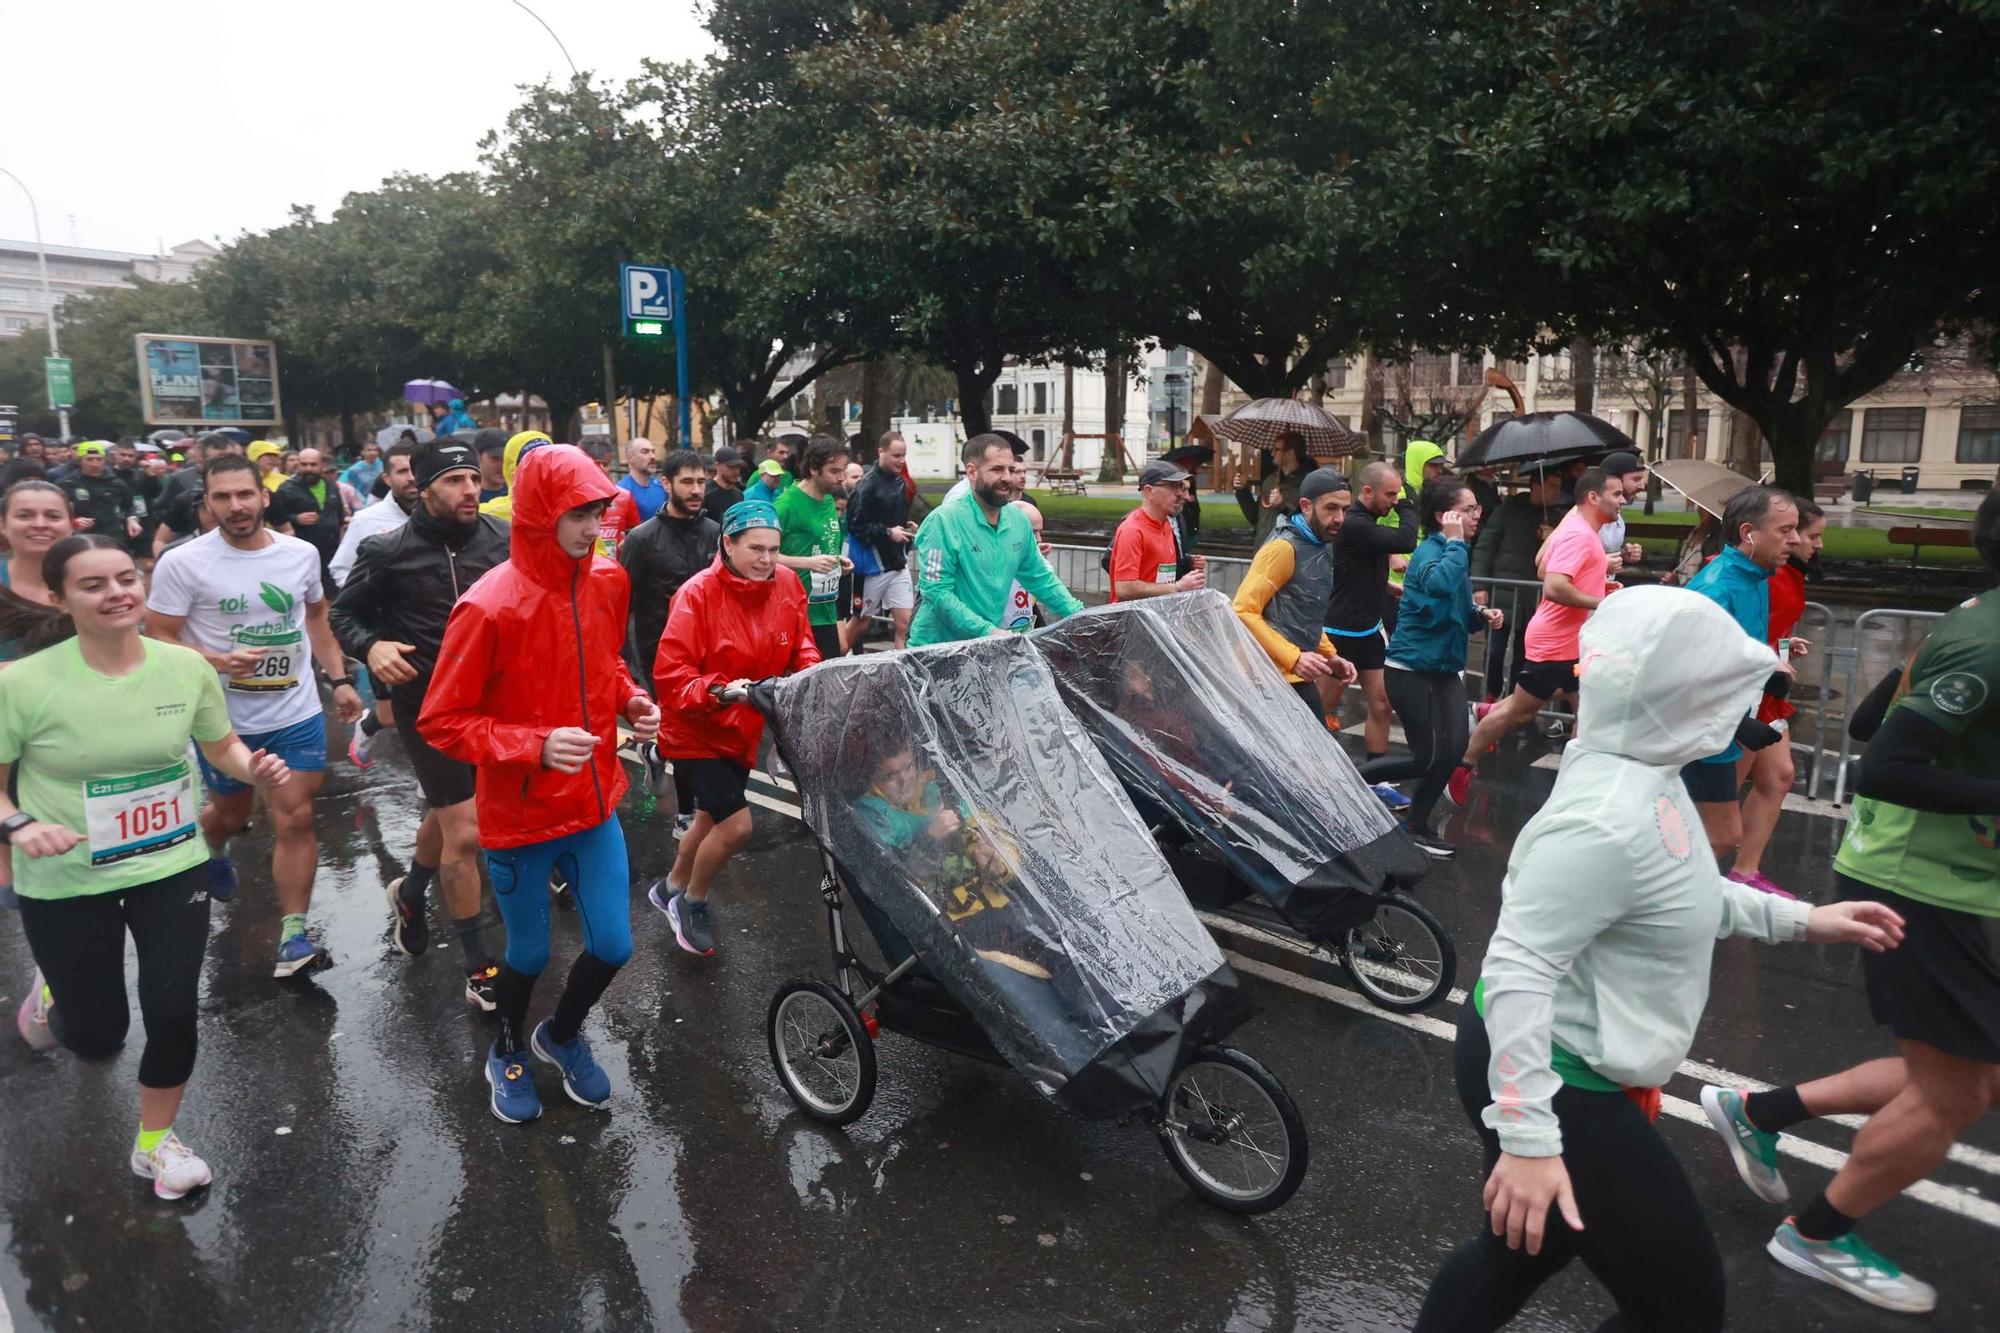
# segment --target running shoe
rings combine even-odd
[[[492,1114],[501,1121],[512,1124],[521,1124],[537,1119],[542,1109],[525,1056],[526,1052],[501,1053],[496,1042],[489,1050],[485,1063],[485,1076],[491,1090],[489,1105]]]
[[[1389,783],[1371,784],[1371,790],[1390,810],[1401,810],[1411,806],[1411,798]]]
[[[1797,895],[1785,890],[1759,872],[1740,872],[1732,870],[1724,878],[1770,895],[1792,901],[1797,901]]]
[[[494,1012],[497,1007],[497,978],[499,969],[497,965],[489,963],[483,967],[467,974],[465,997],[468,1003],[486,1012]]]
[[[209,894],[212,902],[231,903],[236,896],[239,882],[237,872],[232,860],[227,855],[208,859],[210,883]]]
[[[680,947],[689,952],[701,956],[713,956],[716,952],[713,934],[711,909],[705,901],[693,900],[684,892],[674,892],[662,908],[671,923]],[[649,892],[649,900],[660,906],[657,895],[660,885]]]
[[[1789,1201],[1789,1189],[1778,1168],[1778,1135],[1760,1130],[1747,1117],[1742,1096],[1737,1091],[1717,1086],[1705,1086],[1700,1095],[1700,1102],[1712,1126],[1722,1138],[1743,1183],[1762,1200],[1775,1205]]]
[[[691,828],[695,817],[693,813],[684,813],[676,816],[673,827],[673,836],[676,842],[684,838]]]
[[[372,767],[375,761],[372,751],[375,738],[367,733],[357,724],[352,730],[347,750],[350,762],[359,770],[366,770]]]
[[[548,1034],[549,1020],[545,1019],[533,1031],[530,1044],[535,1055],[561,1072],[564,1091],[574,1101],[590,1109],[602,1109],[608,1102],[612,1092],[609,1077],[595,1061],[581,1032],[567,1043],[558,1043]]]
[[[421,905],[413,909],[403,899],[401,890],[407,877],[399,876],[387,885],[386,894],[391,911],[393,935],[396,947],[407,956],[418,957],[426,951],[429,943],[429,928],[426,914]]]
[[[1409,836],[1418,848],[1433,858],[1446,859],[1455,855],[1455,846],[1437,835],[1427,830],[1409,829]]]
[[[1463,807],[1467,804],[1471,785],[1476,771],[1468,766],[1461,764],[1453,772],[1447,783],[1447,796],[1456,806]]]
[[[273,973],[275,978],[288,978],[306,970],[329,966],[331,962],[330,956],[306,934],[300,933],[285,938],[280,944]]]
[[[655,797],[665,797],[670,790],[666,762],[657,749],[657,745],[649,742],[640,747],[640,753],[645,767],[647,787]]]
[[[1876,1307],[1903,1313],[1929,1313],[1936,1307],[1936,1289],[1905,1273],[1853,1233],[1827,1241],[1813,1241],[1800,1236],[1791,1217],[1778,1227],[1766,1247],[1768,1253],[1785,1267],[1844,1291]]]
[[[192,1151],[170,1130],[165,1138],[150,1153],[134,1147],[130,1160],[131,1169],[137,1176],[152,1180],[156,1196],[164,1200],[178,1200],[193,1191],[208,1186],[212,1181],[212,1173],[208,1165]]]
[[[52,1049],[59,1043],[48,1022],[49,1003],[46,998],[46,984],[42,973],[39,968],[34,972],[28,994],[17,1011],[17,1029],[25,1043],[34,1051],[44,1052]]]
[[[1497,706],[1496,702],[1489,700],[1473,705],[1473,720],[1475,725],[1486,718],[1489,713]]]

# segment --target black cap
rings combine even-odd
[[[472,447],[479,454],[494,453],[503,455],[509,436],[506,430],[496,427],[482,427],[472,435]]]
[[[732,466],[741,465],[746,461],[744,455],[738,450],[730,446],[724,445],[716,448],[713,452],[712,459],[715,464]]]
[[[470,445],[454,438],[448,437],[430,442],[421,447],[413,457],[413,470],[419,488],[425,488],[442,475],[457,470],[479,471],[478,456]]]
[[[1307,474],[1300,485],[1300,499],[1312,502],[1328,494],[1352,490],[1349,480],[1343,472],[1333,467],[1321,467]]]
[[[1607,455],[1599,466],[1608,475],[1622,475],[1645,470],[1645,463],[1632,451],[1619,450]]]
[[[1139,473],[1138,484],[1141,489],[1152,485],[1178,483],[1186,481],[1190,474],[1181,468],[1163,460],[1155,460],[1145,464]]]

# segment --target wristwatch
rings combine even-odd
[[[327,684],[329,688],[336,689],[343,686],[354,687],[353,677],[343,676],[338,678],[328,677]]]
[[[0,822],[0,842],[11,844],[13,836],[23,828],[36,821],[33,816],[25,812],[18,811]]]

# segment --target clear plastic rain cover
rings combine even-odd
[[[799,786],[806,820],[839,864],[878,932],[883,917],[1014,1067],[1051,1095],[1117,1042],[1149,1029],[1120,1053],[1126,1067],[1134,1045],[1154,1049],[1178,1041],[1179,1019],[1160,1015],[1224,966],[1218,949],[1190,908],[1145,826],[1062,700],[1041,657],[1022,638],[1011,636],[836,660],[775,683],[766,697],[780,746]],[[881,939],[885,952],[899,957],[901,941]],[[1200,1000],[1181,1005],[1191,1022]]]
[[[1169,817],[1213,849],[1294,926],[1312,935],[1343,929],[1372,913],[1372,895],[1423,877],[1429,860],[1408,840],[1329,733],[1312,722],[1306,709],[1220,592],[1199,591],[1091,608],[1027,636],[1050,664],[1064,699],[1133,795],[1144,818]]]

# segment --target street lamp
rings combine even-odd
[[[49,280],[46,254],[40,233],[38,209],[33,194],[20,178],[4,168],[0,168],[0,175],[4,175],[22,189],[29,202],[46,316],[50,357],[60,356],[56,310],[52,297]],[[69,435],[69,420],[67,407],[58,407],[59,432],[65,441]]]

